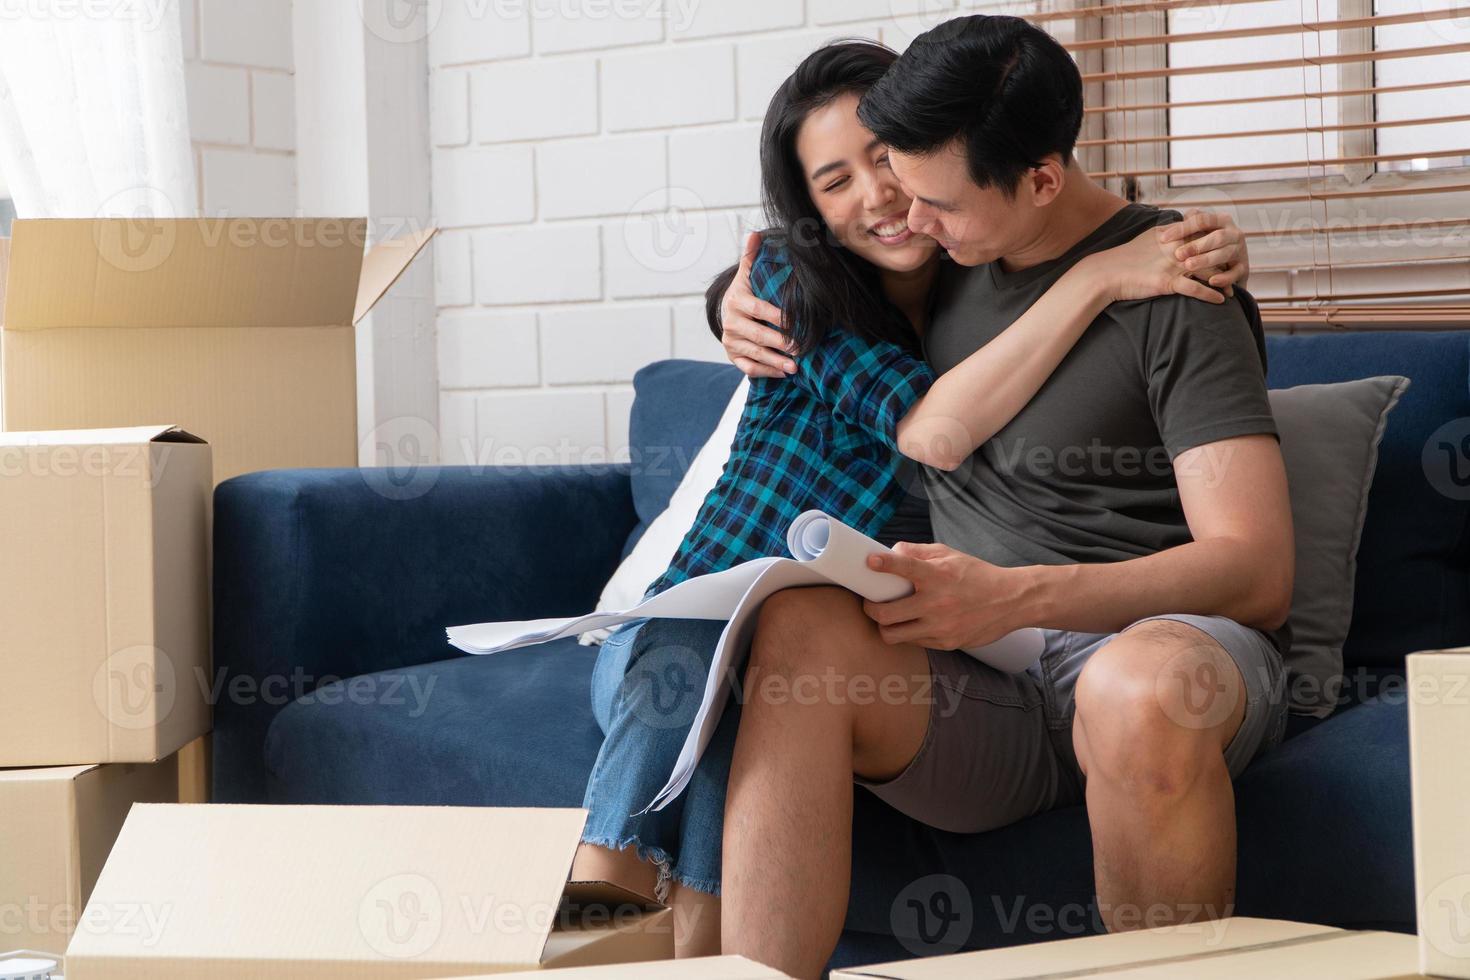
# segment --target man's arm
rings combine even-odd
[[[1249,435],[1207,444],[1178,455],[1174,464],[1181,500],[1193,541],[1147,556],[1113,563],[1003,568],[943,545],[899,543],[892,554],[871,556],[870,567],[908,577],[916,585],[913,596],[889,602],[864,602],[864,608],[888,643],[910,642],[940,649],[968,648],[992,642],[1016,629],[1032,626],[1100,633],[1113,632],[1148,616],[1170,613],[1221,615],[1263,630],[1276,629],[1285,621],[1290,605],[1294,575],[1294,545],[1284,466],[1277,441],[1270,435]]]
[[[1155,554],[1117,563],[1016,568],[1024,577],[1018,615],[1031,625],[1091,632],[1111,632],[1144,617],[1172,612],[1220,615],[1263,630],[1277,629],[1285,622],[1290,606],[1294,576],[1293,532],[1284,466],[1277,440],[1269,435],[1250,435],[1201,446],[1177,456],[1174,466],[1181,502],[1193,541]]]

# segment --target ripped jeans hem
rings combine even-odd
[[[596,837],[583,837],[581,842],[617,851],[623,851],[635,846],[637,857],[644,862],[652,863],[657,871],[657,878],[653,897],[660,903],[667,904],[668,894],[672,877],[672,861],[667,852],[661,848],[644,845],[637,836],[622,838]]]
[[[682,873],[673,867],[672,858],[661,848],[643,844],[637,836],[622,838],[596,837],[584,837],[581,842],[602,847],[619,852],[635,846],[638,859],[654,865],[657,871],[654,897],[659,903],[667,904],[672,882],[676,881],[682,886],[718,897],[720,893],[720,883],[718,879],[698,877]]]

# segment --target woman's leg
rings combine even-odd
[[[710,938],[699,926],[719,917],[702,910],[710,896],[696,894],[682,884],[669,889],[671,869],[680,852],[685,795],[662,810],[638,815],[663,787],[678,757],[701,700],[711,657],[724,623],[698,620],[652,620],[642,624],[632,637],[620,630],[602,646],[593,680],[594,712],[606,734],[583,799],[590,815],[572,872],[575,878],[607,879],[674,904],[676,953],[683,956],[706,948]]]
[[[720,907],[720,883],[724,814],[731,762],[740,718],[740,705],[733,693],[684,793],[677,862],[672,870],[673,888],[671,893],[675,914],[676,955],[701,956],[717,955],[721,952]]]

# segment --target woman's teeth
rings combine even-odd
[[[901,220],[892,223],[876,226],[872,229],[874,234],[882,238],[891,238],[896,237],[908,231],[908,226],[906,221]]]

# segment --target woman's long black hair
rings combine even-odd
[[[784,246],[793,270],[779,297],[788,328],[800,354],[820,344],[829,325],[837,323],[871,339],[890,341],[917,352],[918,339],[908,319],[886,299],[877,268],[840,244],[822,218],[811,197],[795,145],[800,127],[810,114],[849,92],[861,96],[884,75],[899,55],[882,44],[866,41],[840,41],[824,46],[807,57],[775,93],[764,118],[760,149],[763,203],[770,229],[762,233],[764,242]],[[734,265],[715,278],[706,293],[706,317],[716,338],[722,337],[720,301],[739,270]]]

